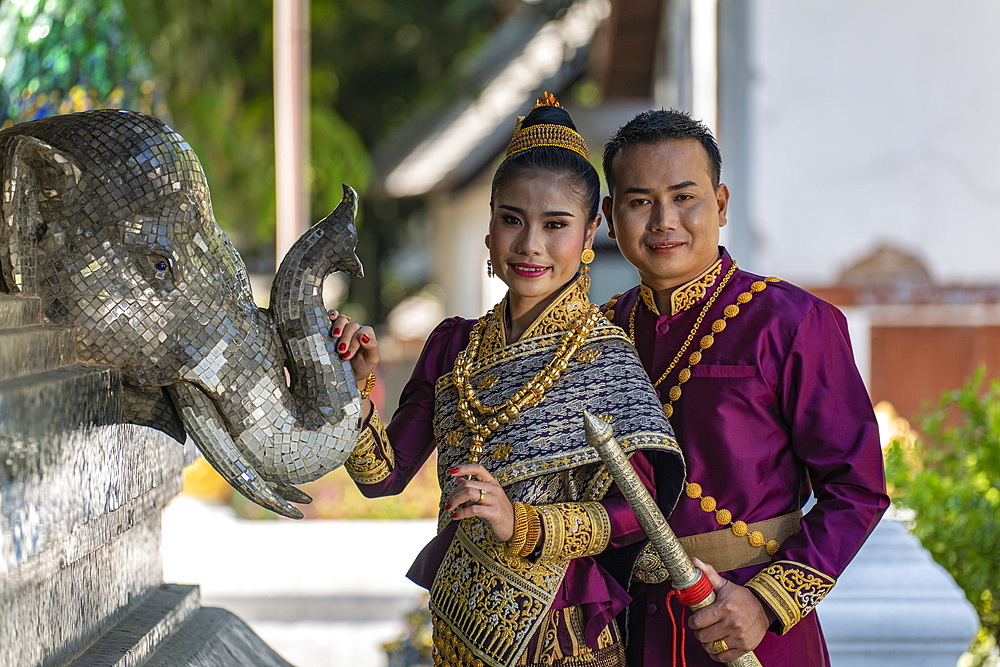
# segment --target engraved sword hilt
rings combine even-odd
[[[584,410],[583,415],[586,440],[598,453],[618,487],[632,508],[639,522],[670,575],[675,590],[683,591],[697,584],[704,575],[691,561],[657,505],[638,476],[614,437],[610,424]],[[739,658],[725,664],[737,667],[762,667],[751,650]],[[693,612],[714,604],[716,598],[714,591],[710,591],[701,601],[688,605]]]

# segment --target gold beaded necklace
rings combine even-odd
[[[458,411],[463,421],[472,433],[469,462],[475,464],[479,462],[485,441],[494,431],[516,418],[520,412],[541,402],[546,391],[553,386],[602,316],[598,306],[589,304],[571,324],[561,338],[552,359],[531,379],[499,406],[485,406],[476,395],[470,381],[474,363],[482,340],[483,330],[494,316],[499,304],[477,321],[470,334],[469,343],[456,359],[452,377],[452,381],[458,393]],[[474,414],[473,409],[481,414],[490,416],[484,423]]]
[[[657,387],[670,374],[690,345],[698,331],[705,316],[738,267],[734,261],[731,267],[720,283],[719,286],[702,309],[692,329],[676,355],[660,378],[653,383],[653,388]],[[631,310],[629,320],[629,339],[635,346],[635,327],[634,320],[640,299],[637,298]]]
[[[702,360],[702,352],[712,347],[715,341],[714,336],[725,330],[728,320],[740,314],[740,307],[748,304],[756,294],[766,289],[768,283],[779,282],[778,278],[768,277],[763,281],[755,281],[750,286],[750,291],[742,292],[736,297],[736,303],[728,305],[723,312],[723,317],[714,321],[711,326],[712,333],[702,337],[699,342],[699,348],[688,357],[688,365],[678,373],[678,383],[668,391],[668,402],[663,405],[665,415],[669,419],[673,413],[673,405],[682,395],[681,385],[687,382],[691,377],[691,368]],[[764,547],[767,555],[774,555],[781,545],[775,540],[765,540],[765,536],[759,531],[749,531],[747,523],[741,520],[733,520],[732,514],[729,510],[717,507],[716,499],[711,496],[702,496],[702,486],[692,481],[685,484],[685,494],[690,498],[698,501],[703,512],[713,513],[717,523],[722,526],[728,526],[736,537],[746,537],[750,545],[755,548]],[[731,267],[715,291],[701,311],[694,326],[677,354],[662,376],[654,384],[655,388],[670,374],[690,345],[701,326],[703,319],[738,267],[734,261]],[[635,346],[634,318],[640,299],[637,297],[630,313],[629,322],[629,338]]]

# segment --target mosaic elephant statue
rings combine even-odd
[[[119,368],[123,386],[125,421],[161,429],[183,443],[188,433],[208,461],[245,497],[282,515],[301,519],[302,513],[288,502],[310,502],[310,496],[290,485],[313,480],[342,464],[354,448],[360,428],[361,402],[349,365],[336,354],[322,297],[322,279],[338,269],[362,276],[362,266],[354,254],[357,195],[348,185],[338,209],[303,235],[282,261],[273,284],[269,310],[254,305],[245,264],[214,219],[206,177],[192,148],[162,121],[136,112],[101,110],[35,120],[0,131],[0,172],[3,188],[0,228],[0,292],[40,298],[49,323],[76,327],[78,357],[82,362]]]

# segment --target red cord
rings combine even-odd
[[[679,667],[686,667],[686,653],[685,649],[686,635],[684,623],[684,617],[689,606],[700,603],[712,593],[713,587],[708,577],[701,573],[699,579],[692,585],[682,590],[672,590],[668,592],[665,601],[667,612],[671,620],[672,638],[671,655],[676,657],[678,649],[678,633],[680,636],[679,645],[680,651],[679,660],[673,663]],[[682,605],[680,623],[676,620],[671,603],[671,597],[676,597]]]
[[[679,601],[686,606],[691,606],[699,603],[706,599],[712,593],[713,589],[712,585],[707,576],[699,572],[699,579],[692,585],[682,590],[676,590],[671,592],[676,594]]]

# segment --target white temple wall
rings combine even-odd
[[[750,82],[748,120],[750,192],[734,192],[734,196],[750,196],[748,211],[756,242],[747,268],[810,286],[833,283],[841,270],[881,243],[890,242],[923,258],[936,280],[963,282],[1000,281],[1000,232],[996,229],[1000,216],[1000,124],[995,123],[1000,107],[1000,4],[989,0],[955,0],[951,2],[902,2],[898,0],[752,0],[749,15]]]

